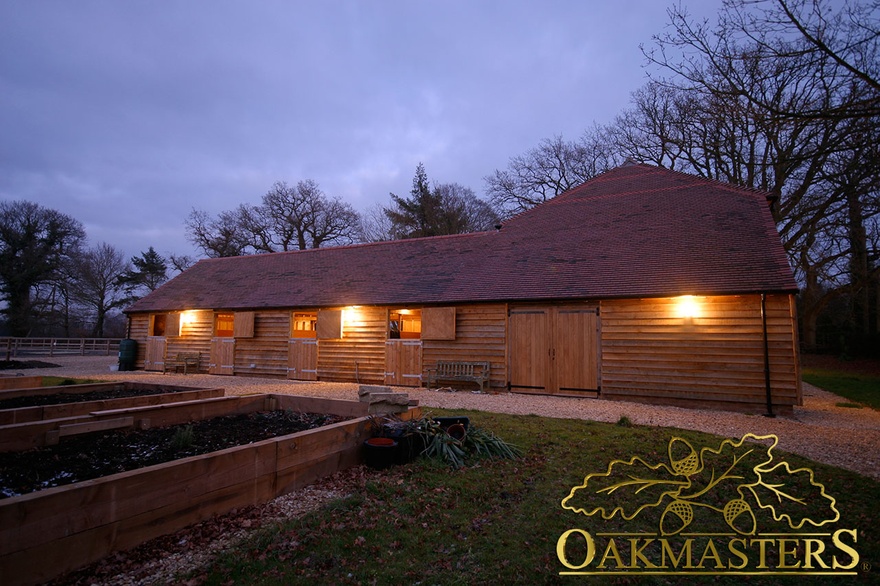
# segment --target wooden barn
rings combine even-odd
[[[131,338],[137,341],[136,367],[162,371],[190,352],[200,371],[223,375],[268,376],[302,380],[346,381],[407,386],[461,384],[476,388],[485,374],[486,390],[574,396],[783,414],[802,402],[794,293],[797,288],[771,214],[767,194],[646,165],[628,164],[603,174],[487,232],[291,252],[203,260],[128,308]],[[474,374],[473,381],[437,376],[441,374]]]

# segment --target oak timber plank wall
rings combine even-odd
[[[764,371],[764,350],[760,295],[695,298],[700,305],[700,316],[690,320],[676,316],[676,300],[671,298],[603,301],[601,305],[601,394],[603,398],[766,412],[766,397]],[[789,295],[768,295],[766,304],[770,363],[770,376],[774,409],[784,412],[801,403],[801,391],[793,298]]]
[[[236,337],[235,348],[235,374],[249,376],[286,376],[288,364],[288,351],[290,332],[290,311],[260,311],[255,314],[254,333],[253,337]]]
[[[456,338],[452,341],[423,340],[423,380],[427,380],[426,369],[435,366],[437,360],[480,361],[488,360],[491,365],[490,387],[506,387],[507,382],[506,361],[506,333],[507,307],[505,304],[456,306]]]
[[[361,307],[354,310],[346,310],[346,322],[343,326],[343,339],[318,339],[318,380],[382,384],[384,380],[385,364],[385,343],[387,336],[387,307]]]
[[[180,335],[176,336],[172,335],[167,336],[166,349],[166,356],[173,357],[180,352],[200,352],[199,372],[207,372],[210,355],[210,341],[213,330],[213,311],[188,311],[186,320],[181,322]]]
[[[138,368],[143,368],[146,355],[146,341],[148,336],[149,324],[150,318],[148,314],[136,314],[131,317],[128,337],[137,341],[136,357],[135,362]]]

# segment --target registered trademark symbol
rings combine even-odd
[[[869,562],[862,562],[862,571],[865,572],[869,572],[871,569],[871,563]]]

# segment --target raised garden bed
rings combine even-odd
[[[228,448],[295,433],[343,421],[351,418],[335,415],[274,410],[217,417],[187,424],[145,429],[115,429],[66,437],[56,444],[22,451],[0,453],[0,500],[49,488],[66,485]]]
[[[30,388],[0,391],[0,426],[49,419],[57,419],[88,414],[95,411],[161,404],[171,402],[186,401],[223,396],[226,392],[221,388],[206,389],[191,387],[125,382],[98,383]]]
[[[42,383],[42,376],[29,376],[7,375],[0,375],[0,390],[15,389],[23,389],[40,386]]]
[[[151,423],[169,419],[179,423],[216,416],[219,410],[224,415],[269,410],[293,413],[316,413],[353,418],[318,428],[164,463],[0,500],[0,585],[41,583],[113,553],[232,509],[261,503],[306,485],[319,478],[362,462],[362,443],[372,435],[372,419],[366,416],[367,403],[281,395],[258,395],[245,397],[230,397],[156,407],[117,411],[116,418],[131,417],[133,422],[152,417]],[[400,416],[407,418],[421,415],[416,406]],[[204,417],[184,417],[200,409]]]

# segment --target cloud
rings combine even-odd
[[[638,45],[662,30],[666,8],[654,0],[630,2],[555,2],[437,2],[332,0],[327,2],[188,0],[112,2],[44,0],[38,3],[8,2],[0,5],[0,190],[1,199],[28,199],[82,220],[93,242],[107,241],[133,256],[152,246],[164,253],[195,253],[185,238],[183,220],[193,207],[213,213],[258,201],[275,181],[313,179],[329,194],[341,196],[359,209],[388,201],[388,192],[408,194],[416,164],[423,162],[432,181],[460,183],[482,194],[484,177],[547,137],[561,133],[573,139],[594,122],[609,122],[643,80]],[[707,11],[721,0],[699,3]]]

